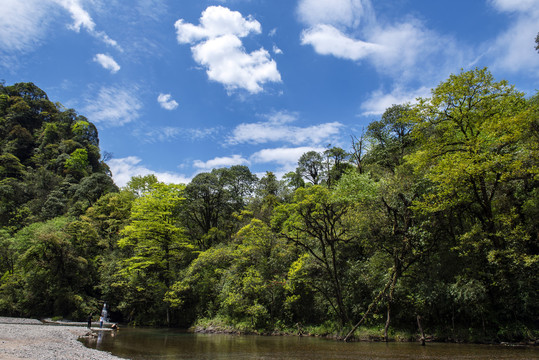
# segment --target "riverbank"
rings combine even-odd
[[[346,333],[341,333],[329,324],[316,326],[302,326],[296,323],[296,328],[280,329],[276,329],[272,331],[262,331],[254,329],[247,324],[232,325],[223,318],[216,317],[209,319],[207,318],[201,319],[189,330],[195,333],[212,334],[251,335],[276,336],[297,336],[316,337],[337,340],[342,340]],[[451,343],[486,344],[493,345],[522,346],[539,346],[539,338],[536,333],[520,334],[523,340],[500,340],[493,337],[479,336],[463,332],[456,334],[425,334],[425,342]],[[369,342],[384,342],[383,329],[378,327],[360,327],[354,334],[350,341]],[[403,331],[390,330],[388,338],[388,342],[420,342],[420,334]]]
[[[105,352],[87,348],[78,339],[100,329],[90,330],[82,326],[46,325],[39,320],[31,319],[0,317],[0,359],[10,360],[23,359],[41,359],[46,360],[50,359],[67,360],[75,359],[94,360],[113,360],[122,359]]]

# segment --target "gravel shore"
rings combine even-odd
[[[12,360],[17,359],[55,359],[68,360],[73,359],[96,360],[107,360],[122,359],[108,353],[92,349],[87,348],[77,339],[88,334],[89,330],[85,327],[73,326],[44,325],[41,321],[33,319],[24,319],[0,317],[0,359]]]

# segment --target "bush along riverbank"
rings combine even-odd
[[[432,332],[428,331],[422,335],[419,331],[389,329],[387,342],[421,342],[422,336],[426,342],[440,342],[463,343],[519,345],[534,346],[539,346],[539,332],[523,327],[515,327],[496,334],[479,332],[472,329],[438,329]],[[271,329],[265,328],[256,328],[247,322],[235,322],[222,317],[200,319],[189,330],[196,333],[215,334],[248,335],[275,336],[304,336],[319,337],[343,341],[349,331],[340,330],[337,326],[329,322],[319,325],[304,325],[297,323],[295,327],[277,326]],[[361,326],[356,329],[347,341],[364,341],[381,342],[386,341],[384,334],[384,327],[378,326]]]

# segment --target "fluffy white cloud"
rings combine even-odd
[[[155,175],[159,181],[171,184],[187,184],[191,179],[180,174],[168,172],[156,172],[151,170],[140,164],[142,160],[134,155],[129,157],[116,159],[112,159],[107,162],[111,170],[114,181],[119,187],[123,187],[130,181],[133,176],[143,176],[151,174]]]
[[[163,109],[169,110],[173,110],[177,108],[179,104],[174,100],[172,99],[170,94],[166,94],[160,93],[157,99],[158,102]]]
[[[539,57],[534,47],[534,40],[539,30],[539,0],[492,0],[493,5],[499,12],[508,12],[514,14],[513,21],[506,30],[501,33],[490,48],[488,53],[493,59],[494,63],[493,68],[498,69],[507,70],[512,72],[523,71],[536,75],[539,68]]]
[[[322,55],[332,55],[341,58],[352,60],[359,60],[373,54],[382,52],[383,46],[376,44],[357,40],[350,37],[331,25],[319,24],[304,31],[301,36],[301,43],[304,45],[312,45],[315,51]]]
[[[397,87],[389,93],[385,93],[380,90],[375,91],[370,94],[369,99],[363,102],[361,106],[362,111],[361,115],[367,116],[372,115],[380,115],[384,113],[386,109],[396,104],[403,104],[408,103],[413,104],[417,102],[416,99],[420,97],[430,97],[430,88],[424,87],[411,91]]]
[[[239,37],[244,37],[252,33],[261,33],[261,24],[249,16],[246,20],[240,13],[221,6],[211,6],[201,13],[200,25],[196,26],[188,23],[184,23],[183,19],[178,20],[175,24],[178,42],[183,43],[192,43],[201,40],[219,37],[225,35],[233,35]]]
[[[313,144],[319,144],[323,142],[331,142],[331,138],[337,136],[342,128],[342,123],[334,122],[310,126],[303,128],[289,125],[288,123],[296,120],[297,115],[292,113],[279,112],[267,117],[267,121],[255,123],[244,123],[237,126],[228,140],[228,143],[233,144],[245,143],[254,144],[260,144],[270,142],[282,141],[297,145],[308,143]]]
[[[83,112],[92,122],[104,124],[106,126],[120,126],[133,121],[139,117],[139,111],[142,107],[141,103],[136,96],[136,88],[130,89],[126,89],[118,87],[102,87],[99,91],[96,98],[87,100],[87,105],[83,108]]]
[[[93,60],[98,63],[104,68],[110,71],[114,74],[120,70],[120,66],[119,65],[114,59],[114,58],[108,55],[104,54],[97,54],[94,58]]]
[[[268,51],[263,48],[247,53],[240,38],[253,33],[257,34],[261,32],[261,27],[259,22],[249,17],[245,19],[240,13],[221,6],[210,6],[201,14],[200,25],[186,24],[182,18],[175,23],[178,43],[182,44],[186,43],[193,44],[191,48],[194,60],[206,68],[209,79],[223,84],[227,90],[232,91],[238,89],[244,89],[251,93],[257,93],[263,90],[262,85],[268,82],[281,82],[281,77],[275,61],[271,59]]]
[[[239,155],[234,155],[227,157],[217,157],[208,161],[204,162],[200,160],[195,160],[193,165],[200,170],[209,170],[217,168],[226,167],[237,165],[250,165],[250,162],[246,159]]]

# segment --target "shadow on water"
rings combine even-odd
[[[138,360],[159,359],[289,359],[293,360],[314,359],[370,360],[397,359],[438,359],[442,360],[487,359],[497,360],[506,359],[539,359],[539,349],[532,347],[512,347],[483,345],[430,343],[425,348],[416,343],[375,343],[365,342],[345,343],[316,338],[302,337],[239,336],[208,334],[195,334],[169,329],[153,329],[123,328],[117,332],[100,332],[96,338],[82,340],[86,346],[109,352],[117,356]]]

